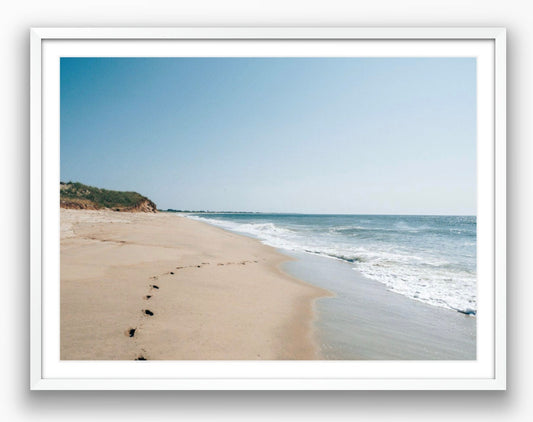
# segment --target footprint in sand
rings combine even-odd
[[[144,298],[145,300],[149,300],[152,296],[153,295],[148,295],[144,296]]]
[[[149,316],[153,316],[154,314],[152,311],[148,310],[143,310],[143,313]]]
[[[156,285],[150,285],[150,288],[153,289],[158,289],[160,288]]]
[[[139,361],[143,361],[148,360],[142,355],[140,355],[134,360]]]
[[[136,328],[129,328],[131,329],[127,330],[127,334],[130,338],[135,336]]]

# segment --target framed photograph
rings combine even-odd
[[[506,388],[506,37],[504,28],[239,28],[35,28],[31,30],[31,383],[32,390],[379,390],[501,390]]]

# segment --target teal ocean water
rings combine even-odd
[[[366,277],[384,284],[389,290],[424,303],[475,315],[477,310],[476,265],[476,216],[340,215],[269,214],[243,213],[202,213],[188,217],[215,225],[231,231],[257,238],[266,244],[282,250],[307,253],[347,262]]]

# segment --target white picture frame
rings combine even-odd
[[[278,28],[256,27],[211,28],[31,28],[31,149],[30,153],[31,225],[31,312],[30,389],[35,390],[500,390],[506,389],[506,32],[504,28]],[[61,362],[54,350],[59,348],[58,299],[59,273],[59,194],[57,187],[59,180],[59,57],[70,56],[212,56],[278,56],[358,56],[389,57],[394,42],[394,56],[477,56],[478,64],[478,249],[478,289],[484,308],[478,319],[478,358],[474,361],[435,362],[345,361],[269,361],[265,362],[231,361],[151,361],[131,375],[131,362],[113,361]],[[261,43],[261,51],[253,48]]]

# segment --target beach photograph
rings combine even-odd
[[[61,57],[60,70],[60,359],[67,361],[287,360],[470,361],[477,360],[477,102],[475,57]]]

